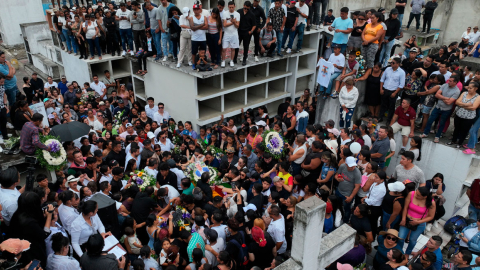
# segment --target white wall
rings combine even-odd
[[[4,45],[11,46],[19,44],[23,44],[23,39],[21,34],[20,24],[25,23],[45,21],[45,17],[43,12],[42,1],[36,0],[1,0],[0,25],[0,30]]]
[[[414,164],[420,167],[423,171],[427,180],[431,179],[436,173],[442,173],[444,176],[444,181],[446,189],[443,195],[446,199],[445,207],[446,213],[443,219],[447,219],[452,216],[456,200],[458,199],[464,183],[467,179],[478,178],[480,175],[477,164],[480,157],[475,155],[469,155],[463,154],[461,150],[444,145],[440,143],[433,143],[432,138],[422,140],[422,156],[420,161],[415,161]],[[398,132],[395,137],[397,144],[396,154],[392,158],[389,166],[387,170],[387,175],[392,175],[396,166],[400,161],[400,157],[399,153],[401,146],[401,136]],[[406,149],[409,149],[409,144]]]
[[[62,59],[64,70],[64,74],[69,80],[73,80],[77,81],[81,86],[85,82],[91,82],[92,80],[90,76],[89,68],[87,62],[83,60],[79,59],[79,56],[75,56],[75,54],[69,54],[62,50],[61,51]]]

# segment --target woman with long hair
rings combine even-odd
[[[90,60],[94,59],[95,50],[96,48],[100,61],[102,58],[102,52],[100,47],[99,38],[96,37],[100,35],[100,34],[98,26],[96,22],[95,21],[95,15],[91,14],[86,16],[90,19],[88,21],[87,19],[83,25],[83,32],[85,32],[86,38],[87,41],[90,49],[90,56],[91,54]]]
[[[409,151],[413,152],[415,157],[414,160],[420,161],[421,159],[422,137],[421,139],[419,136],[414,136],[410,141],[410,147]]]
[[[337,171],[338,167],[335,155],[330,152],[326,152],[322,154],[321,160],[323,163],[320,176],[317,180],[317,182],[320,186],[323,185],[332,186],[333,184],[333,177]],[[327,185],[330,181],[331,185]]]
[[[461,147],[470,129],[475,122],[476,121],[477,113],[476,114],[477,109],[480,105],[480,95],[476,92],[478,92],[480,86],[478,82],[472,82],[466,87],[467,91],[462,93],[457,100],[455,104],[459,107],[456,111],[454,122],[454,130],[451,142],[446,144],[449,145],[457,144],[457,148]]]
[[[423,118],[422,121],[422,125],[419,132],[423,132],[427,124],[429,116],[436,102],[435,94],[445,82],[445,77],[441,74],[436,75],[434,74],[429,76],[429,78],[424,87],[424,91],[418,92],[417,95],[421,96],[420,103],[423,104],[422,110],[422,114]]]
[[[172,6],[169,11],[168,18],[171,18],[167,21],[167,25],[169,29],[170,39],[172,41],[173,45],[173,55],[174,59],[172,59],[176,62],[178,60],[177,56],[178,50],[180,43],[180,37],[182,28],[180,26],[180,16],[183,15],[179,8],[175,6]]]
[[[343,220],[344,212],[343,203],[341,199],[337,196],[333,194],[328,196],[327,202],[331,203],[332,207],[332,214],[334,217],[334,227],[335,229],[339,227],[343,224]]]
[[[412,48],[417,47],[418,47],[416,40],[416,35],[412,35],[404,44],[405,48],[403,55],[404,53],[405,58],[409,58],[409,53]]]
[[[208,262],[207,258],[205,256],[204,258],[203,251],[199,248],[195,248],[192,252],[192,262],[186,266],[185,270],[199,270],[202,265]]]
[[[209,16],[207,20],[208,26],[208,30],[206,36],[212,63],[214,64],[214,69],[217,69],[220,64],[221,60],[221,51],[220,47],[222,39],[223,32],[222,21],[219,9],[215,7],[211,12],[211,16]]]
[[[53,253],[48,256],[47,261],[47,269],[80,269],[80,265],[78,261],[69,256],[68,256],[70,244],[69,238],[65,236],[60,232],[59,232],[51,236]]]
[[[131,175],[129,174],[133,172],[137,169],[136,166],[136,160],[134,159],[130,159],[126,165],[125,168],[125,175]]]
[[[383,213],[382,220],[382,226],[383,230],[394,229],[398,229],[398,224],[401,219],[402,214],[405,200],[407,193],[405,189],[405,185],[401,182],[394,182],[387,185],[387,191],[381,205]]]
[[[400,224],[400,228],[399,237],[405,239],[410,231],[410,239],[405,254],[410,255],[416,243],[418,238],[423,232],[426,226],[426,223],[434,219],[436,209],[436,205],[433,199],[430,191],[426,186],[422,186],[415,191],[409,193],[405,201],[405,206],[403,210],[402,217]],[[403,246],[404,241],[400,240],[399,245]]]
[[[371,23],[369,23],[365,26],[364,30],[361,35],[362,39],[362,44],[361,51],[366,63],[367,70],[374,68],[375,56],[379,48],[379,44],[380,40],[384,33],[383,27],[379,21],[383,15],[377,11],[370,17]]]
[[[11,238],[20,238],[30,242],[30,249],[26,252],[31,259],[35,259],[40,261],[43,268],[46,268],[47,254],[45,240],[50,233],[50,228],[54,210],[53,204],[48,205],[46,210],[42,211],[42,205],[40,196],[34,192],[23,192],[18,198],[18,207],[10,221],[9,227],[11,230]],[[18,177],[18,171],[15,175]]]
[[[433,226],[438,227],[438,220],[445,215],[445,209],[443,205],[445,203],[445,199],[442,194],[445,192],[446,186],[444,182],[444,176],[440,173],[436,173],[431,180],[426,180],[426,187],[429,189],[436,204],[436,210],[435,215],[433,219]],[[429,222],[426,227],[426,231],[430,231],[432,226],[432,222]]]
[[[236,269],[237,265],[236,266],[236,262],[230,255],[227,251],[221,251],[218,253],[217,260],[218,263],[217,268],[220,270],[227,270]]]
[[[388,126],[387,130],[387,134],[389,139],[390,145],[389,151],[386,156],[385,159],[385,165],[384,170],[386,171],[390,163],[391,159],[395,154],[396,147],[396,143],[394,137],[393,128],[390,126]]]
[[[364,192],[367,192],[366,196],[362,200],[362,202],[368,205],[370,210],[368,217],[372,231],[373,237],[375,239],[377,232],[378,223],[378,219],[382,216],[382,209],[381,205],[383,200],[386,193],[386,187],[385,183],[387,176],[384,170],[376,173],[372,173],[368,181],[372,183],[370,185],[366,185],[362,188]]]
[[[295,112],[295,108],[293,105],[289,105],[287,109],[287,112],[284,113],[282,120],[285,124],[287,128],[287,131],[283,133],[283,135],[289,143],[292,143],[295,138],[294,138],[296,122]]]

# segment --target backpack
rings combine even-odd
[[[237,240],[233,239],[228,242],[230,242],[236,246],[239,250],[238,261],[243,265],[247,265],[249,261],[248,254],[248,248],[245,243],[245,236],[243,231],[241,231],[239,232],[242,237],[242,244],[240,244]]]
[[[445,231],[446,231],[451,234],[456,234],[461,232],[468,224],[467,225],[467,221],[464,217],[457,215],[448,219],[444,226]]]

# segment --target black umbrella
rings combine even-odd
[[[91,129],[89,125],[76,121],[72,121],[72,122],[54,126],[51,130],[49,134],[55,136],[59,137],[62,142],[70,141],[74,141],[76,139],[89,134],[90,130]]]

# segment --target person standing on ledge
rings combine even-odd
[[[21,131],[20,140],[20,146],[22,151],[28,155],[33,155],[35,152],[37,147],[43,150],[51,151],[50,147],[47,146],[40,142],[39,133],[41,129],[44,135],[47,135],[50,131],[48,127],[46,127],[42,130],[41,128],[43,121],[43,115],[39,113],[35,113],[32,117],[32,121],[25,123]]]
[[[353,19],[348,18],[349,12],[349,7],[344,7],[340,9],[340,18],[336,18],[333,23],[328,29],[330,31],[335,31],[334,36],[332,42],[332,46],[337,45],[341,46],[341,52],[344,56],[346,51],[348,40],[349,35],[353,30]]]

